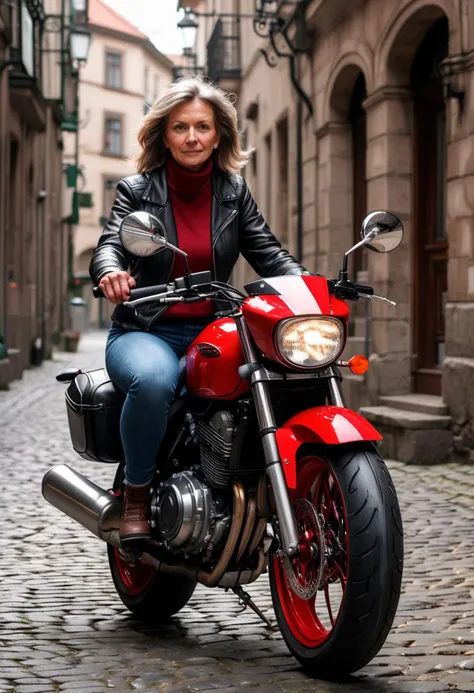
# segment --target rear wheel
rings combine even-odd
[[[107,545],[109,564],[113,581],[117,592],[124,605],[142,621],[150,623],[157,623],[165,621],[178,612],[187,604],[193,593],[196,586],[196,580],[189,575],[157,572],[153,567],[138,560],[133,565],[123,559],[118,549],[109,544]],[[123,482],[123,465],[118,468],[112,489],[116,492],[121,489]]]
[[[383,460],[374,448],[357,449],[339,446],[325,451],[307,448],[298,464],[298,477],[294,508],[300,535],[300,557],[294,561],[274,556],[269,565],[272,597],[278,624],[289,649],[309,673],[337,677],[356,671],[372,659],[382,647],[392,624],[400,595],[403,559],[403,541],[401,515],[393,483]]]

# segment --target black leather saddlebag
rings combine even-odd
[[[124,461],[124,455],[120,435],[119,425],[121,411],[125,397],[111,381],[105,369],[99,369],[87,372],[81,372],[76,376],[67,389],[65,394],[70,433],[74,450],[84,458],[93,461],[109,463],[118,463]]]

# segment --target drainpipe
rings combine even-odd
[[[298,95],[297,102],[296,141],[297,192],[297,260],[302,264],[303,256],[303,101],[305,101],[309,111],[309,118],[313,112],[312,104],[309,98],[302,89],[298,81],[299,66],[297,56],[291,56],[289,60],[290,62],[290,75],[292,83]]]
[[[274,33],[270,32],[269,38],[274,54],[279,57],[284,57],[289,60],[290,78],[297,95],[296,150],[297,182],[297,259],[301,264],[303,256],[303,101],[308,109],[307,119],[311,118],[314,112],[311,100],[307,93],[303,90],[299,81],[300,77],[300,65],[298,61],[298,54],[307,52],[308,48],[306,32],[306,8],[311,0],[299,0],[292,15],[284,24],[279,26],[278,32],[284,37],[289,52],[284,52],[277,46]],[[275,67],[278,62],[269,57],[266,50],[259,49],[270,67]],[[290,39],[288,33],[290,26],[294,23],[296,28],[295,43]]]

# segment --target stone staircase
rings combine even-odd
[[[453,450],[453,435],[451,427],[452,422],[448,410],[441,397],[423,394],[400,395],[380,397],[378,406],[362,406],[359,413],[373,424],[384,438],[380,445],[381,452],[385,457],[408,463],[427,464],[440,463],[448,461]]]

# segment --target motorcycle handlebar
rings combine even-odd
[[[374,291],[373,287],[357,284],[356,283],[356,288],[359,294],[368,295],[373,295]]]
[[[132,301],[141,298],[158,294],[166,293],[169,289],[168,284],[161,284],[159,285],[144,287],[136,289],[132,289],[129,296],[128,301]]]
[[[148,296],[152,296],[158,294],[164,293],[168,291],[168,284],[159,284],[161,285],[150,286],[131,290],[128,300],[130,301]],[[105,297],[100,286],[95,286],[97,287],[93,287],[93,296],[96,298],[100,298]]]

